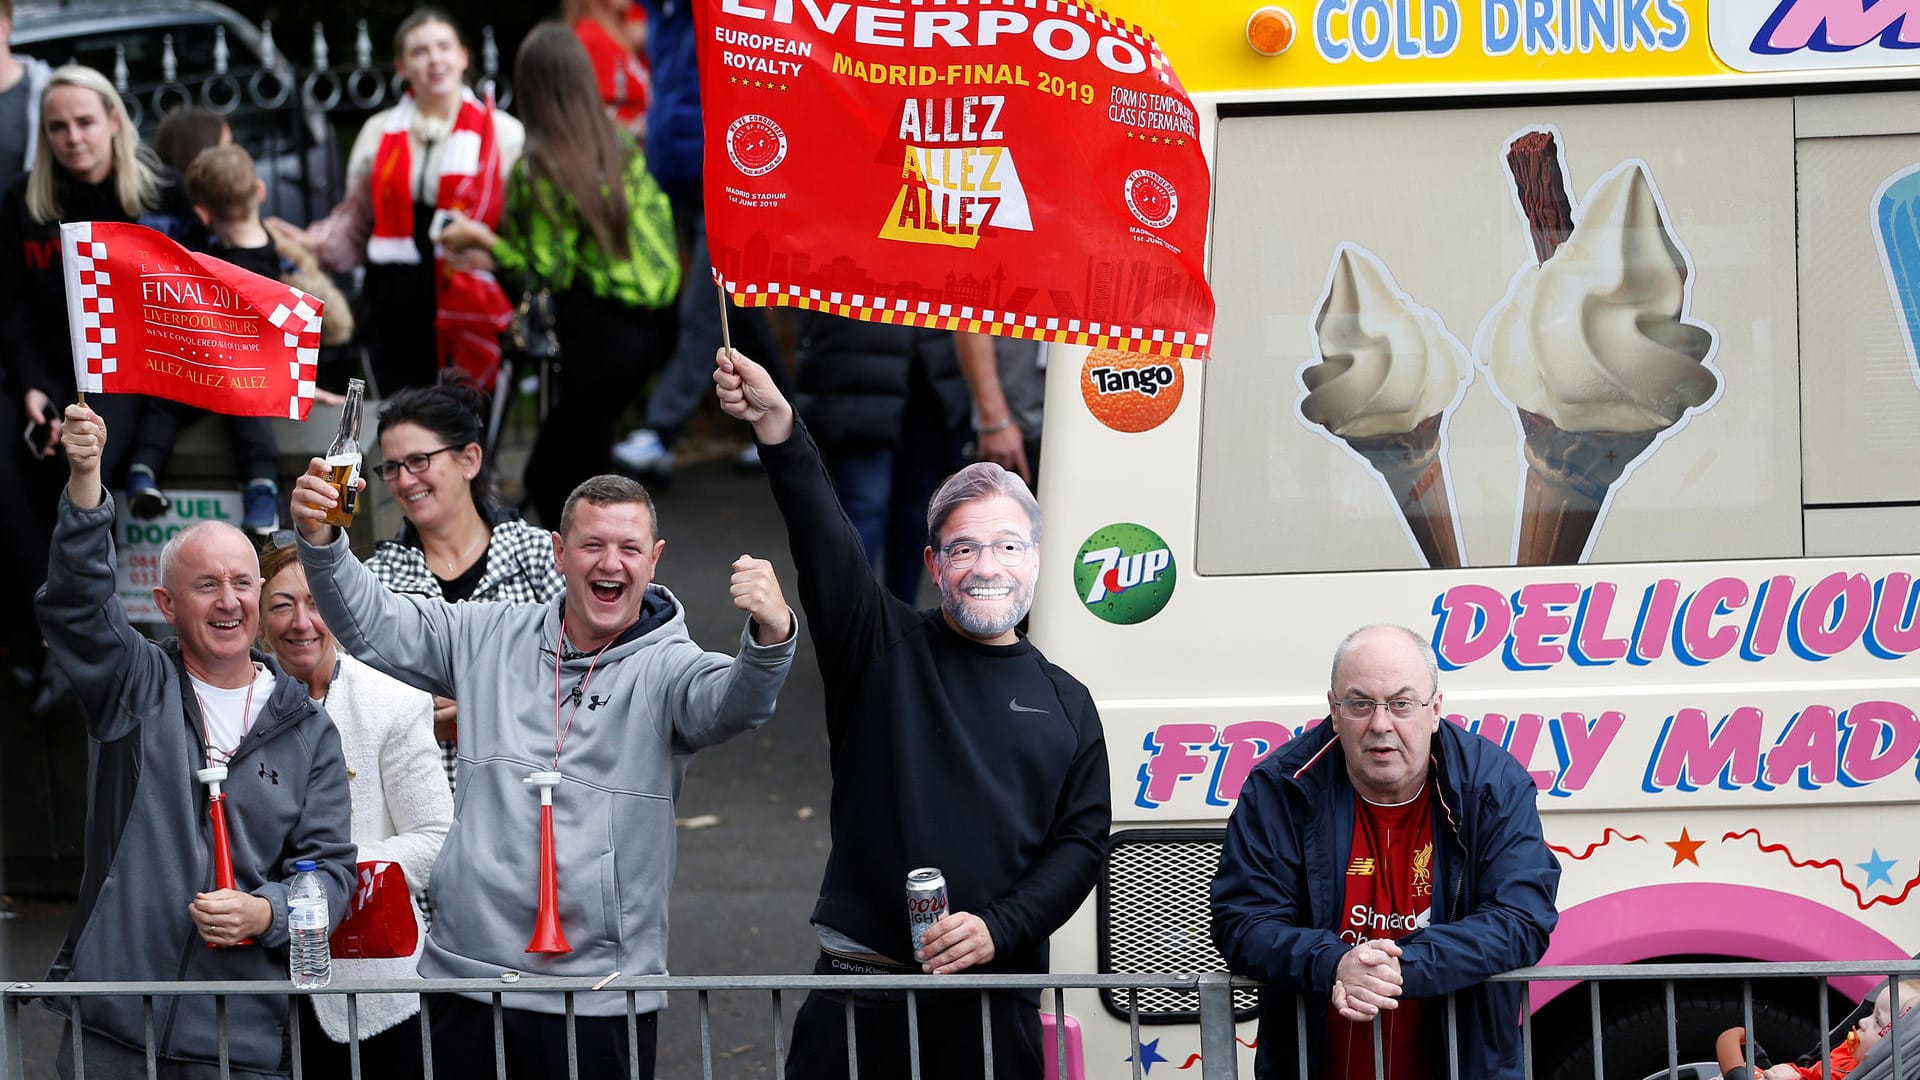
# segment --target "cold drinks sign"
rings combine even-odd
[[[700,5],[701,73],[708,128],[706,167],[708,225],[715,274],[740,303],[793,305],[871,320],[1000,334],[1192,359],[1209,356],[1214,308],[1202,264],[1210,186],[1193,107],[1162,53],[1144,31],[1062,0],[1015,6],[971,0],[909,0],[881,5],[821,0],[709,0]]]

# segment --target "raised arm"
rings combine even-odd
[[[36,611],[52,657],[79,695],[90,736],[106,742],[134,731],[142,719],[120,708],[124,689],[135,672],[167,662],[145,646],[146,639],[132,627],[116,594],[115,559],[112,539],[113,507],[101,482],[101,456],[108,434],[104,423],[89,407],[68,405],[61,439],[68,456],[70,475],[53,536],[46,584],[36,598]]]
[[[838,671],[871,655],[877,637],[888,634],[904,607],[877,583],[857,533],[834,492],[816,446],[765,368],[736,351],[722,350],[716,356],[715,389],[725,412],[752,425],[775,499],[787,525],[800,599],[823,670]]]
[[[299,534],[299,553],[317,605],[337,640],[350,655],[411,686],[445,697],[454,697],[452,644],[460,607],[437,599],[400,595],[387,590],[351,552],[345,530],[324,523],[324,514],[339,501],[324,479],[329,471],[322,458],[314,458],[296,483],[291,499],[291,513]]]

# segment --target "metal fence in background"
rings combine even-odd
[[[391,67],[376,64],[368,21],[358,19],[350,62],[335,63],[335,48],[317,22],[302,59],[283,49],[269,20],[256,28],[236,24],[231,38],[227,26],[185,26],[150,32],[158,40],[142,40],[141,31],[123,30],[63,50],[57,42],[42,50],[54,62],[74,61],[96,67],[113,80],[136,127],[149,135],[167,111],[184,106],[202,107],[228,118],[236,141],[250,151],[269,192],[265,212],[302,224],[325,215],[343,198],[345,147],[368,116],[395,103],[405,91],[405,80]],[[482,27],[471,74],[478,94],[494,93],[497,106],[510,110],[514,93],[501,71],[501,56],[493,26]]]
[[[581,1076],[573,1048],[574,1005],[581,995],[624,995],[630,1046],[638,1046],[636,994],[665,991],[673,1001],[695,998],[701,1036],[702,1077],[711,1080],[716,1063],[708,996],[717,992],[766,994],[771,1068],[777,1076],[786,1061],[782,995],[817,990],[906,992],[910,1044],[918,1058],[917,994],[932,989],[980,993],[986,1080],[991,1080],[991,1038],[986,993],[1039,989],[1044,1013],[1053,1013],[1052,1040],[1042,1047],[1062,1077],[1069,1077],[1065,990],[1089,989],[1109,1000],[1134,1000],[1159,991],[1197,994],[1200,1050],[1197,1075],[1204,1080],[1236,1080],[1240,1076],[1233,995],[1256,985],[1221,973],[1184,974],[1062,975],[846,976],[614,977],[598,980],[544,978],[505,973],[498,979],[339,982],[321,991],[295,990],[287,983],[15,983],[0,989],[0,1080],[24,1080],[19,1008],[38,997],[141,997],[148,1021],[149,1075],[156,1075],[152,1049],[154,999],[180,995],[215,995],[225,1076],[225,998],[233,996],[349,995],[349,1027],[356,1022],[354,996],[373,993],[462,994],[487,996],[493,1003],[497,1075],[506,1076],[500,1021],[503,995],[532,993],[564,996],[569,1038],[569,1080]],[[1723,1021],[1754,1032],[1756,987],[1770,987],[1777,1001],[1782,984],[1803,992],[1808,1013],[1829,1036],[1845,1033],[1846,1012],[1832,1008],[1831,979],[1854,977],[1898,979],[1920,977],[1920,960],[1778,964],[1693,963],[1535,967],[1496,976],[1496,981],[1570,984],[1571,1002],[1585,1001],[1592,1060],[1577,1072],[1600,1080],[1625,1075],[1607,1061],[1608,1047],[1602,1037],[1603,987],[1630,982],[1641,990],[1657,987],[1664,1004],[1665,1064],[1646,1075],[1695,1080],[1716,1076],[1711,1045],[1681,1045],[1675,987],[1707,981],[1738,1005]],[[1567,1073],[1564,1042],[1581,1034],[1578,1023],[1543,1034],[1532,1016],[1521,1027],[1525,1075],[1531,1080],[1543,1065]],[[1919,1012],[1902,1021],[1896,987],[1889,1068],[1875,1069],[1875,1076],[1903,1080],[1920,1075],[1920,1041],[1914,1038]],[[1463,1080],[1451,998],[1432,1003],[1443,1010],[1447,1051],[1444,1060],[1430,1063],[1434,1075]],[[1138,1007],[1130,1012],[1131,1077],[1144,1080]],[[1325,1017],[1303,998],[1296,998],[1294,1022],[1301,1033]],[[290,1024],[296,1080],[308,1076],[300,1064],[298,1023]],[[1299,1062],[1275,1065],[1288,1075],[1309,1076],[1303,1042]],[[423,1022],[421,1051],[427,1077],[432,1078],[432,1047]],[[858,1047],[851,1017],[847,1033],[851,1059]],[[76,1074],[84,1076],[84,1059],[76,1038]],[[1103,1080],[1112,1073],[1089,1068],[1088,1077]],[[352,1076],[358,1080],[361,1068],[355,1047]],[[1372,1025],[1376,1048],[1382,1039],[1379,1022]],[[430,1022],[432,997],[422,999]],[[1826,1076],[1832,1064],[1821,1050]]]

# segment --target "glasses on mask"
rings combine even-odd
[[[1384,708],[1395,719],[1405,719],[1411,717],[1420,709],[1430,705],[1432,701],[1419,701],[1409,698],[1397,697],[1384,701],[1377,701],[1361,698],[1347,698],[1336,703],[1335,710],[1342,718],[1351,721],[1370,721],[1379,709]]]
[[[998,563],[1005,567],[1018,567],[1026,562],[1029,551],[1038,546],[1034,542],[1022,539],[1008,539],[986,544],[970,540],[960,540],[942,546],[939,550],[949,565],[956,569],[968,569],[978,561],[983,550],[990,549]]]

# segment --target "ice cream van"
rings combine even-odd
[[[1330,654],[1346,631],[1373,621],[1411,626],[1436,647],[1448,720],[1501,743],[1534,774],[1548,841],[1565,868],[1548,964],[1903,958],[1920,950],[1920,782],[1920,82],[1920,4],[1905,0],[1281,0],[1114,0],[1113,10],[1155,34],[1195,101],[1195,116],[1141,135],[1199,141],[1213,166],[1212,192],[1180,192],[1180,213],[1210,211],[1208,267],[1219,310],[1208,362],[1051,349],[1042,484],[1046,564],[1033,617],[1035,641],[1099,699],[1111,757],[1116,836],[1098,890],[1054,942],[1057,971],[1217,971],[1206,897],[1223,829],[1250,768],[1324,714]],[[1190,1075],[1201,1048],[1192,996],[1143,993],[1137,1053],[1121,995],[1069,994],[1089,1077]],[[1606,1075],[1642,1078],[1666,1066],[1659,985],[1613,984],[1601,996]],[[1535,1076],[1593,1076],[1585,986],[1534,987]],[[1709,1058],[1712,1034],[1740,1020],[1740,985],[1706,983],[1677,988],[1681,1061]],[[1755,1025],[1767,1044],[1797,1050],[1816,1041],[1813,985],[1755,982]],[[1144,304],[1155,284],[1119,275],[1095,287]],[[1836,1016],[1865,992],[1867,980],[1835,981]]]

